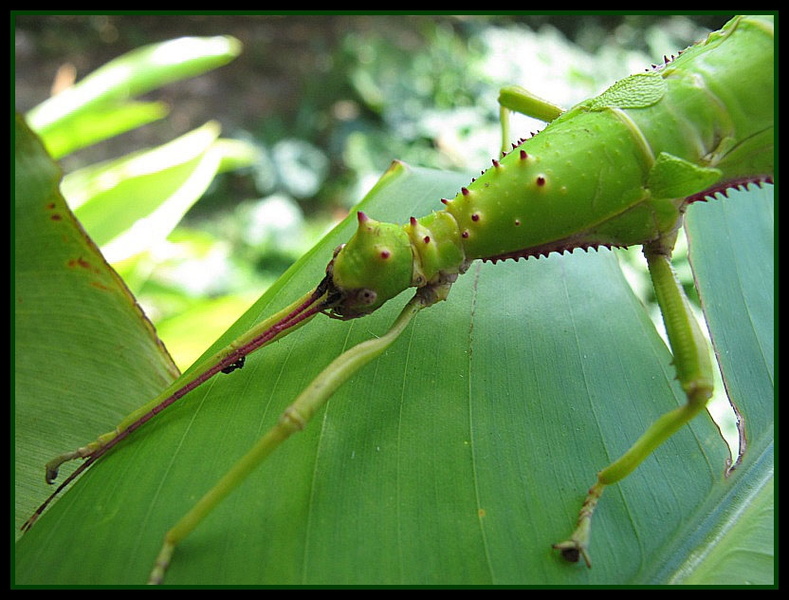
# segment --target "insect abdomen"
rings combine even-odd
[[[631,110],[629,114],[648,138],[655,153],[664,151],[702,165],[720,169],[722,182],[745,178],[757,179],[759,175],[773,174],[774,106],[773,22],[770,17],[749,16],[733,19],[721,31],[713,33],[705,42],[690,47],[677,58],[660,69],[660,73],[668,89],[660,103],[645,110]]]
[[[685,200],[747,181],[767,180],[773,171],[773,108],[764,104],[772,95],[763,92],[772,86],[772,23],[756,19],[733,20],[723,31],[687,50],[685,54],[659,71],[634,75],[618,82],[597,97],[580,104],[554,121],[540,134],[522,143],[449,201],[446,210],[456,219],[467,260],[536,256],[577,248],[644,244],[671,233],[678,226]],[[726,73],[727,83],[718,86],[719,73]],[[745,57],[739,55],[743,44],[751,48]],[[737,47],[730,47],[729,40],[736,38]]]

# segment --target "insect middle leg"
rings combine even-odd
[[[580,511],[576,528],[569,539],[554,545],[568,561],[576,562],[582,557],[587,566],[592,567],[588,551],[591,533],[591,520],[598,501],[606,486],[618,482],[629,474],[663,442],[703,411],[713,392],[713,369],[707,342],[691,310],[689,302],[673,271],[670,259],[676,235],[669,239],[662,239],[644,246],[644,252],[660,309],[662,313],[678,379],[687,399],[685,404],[659,417],[635,443],[618,459],[598,473],[596,482],[589,490]]]

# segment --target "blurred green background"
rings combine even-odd
[[[15,19],[15,105],[22,114],[119,55],[142,46],[184,36],[232,35],[242,43],[241,54],[228,64],[194,78],[169,84],[143,97],[169,105],[168,117],[63,157],[61,163],[66,173],[138,150],[158,146],[214,120],[221,125],[222,137],[242,140],[259,150],[253,165],[220,174],[163,243],[113,263],[151,319],[179,367],[183,370],[265,290],[271,283],[359,201],[394,158],[418,165],[474,173],[487,165],[501,144],[497,94],[502,85],[519,84],[565,107],[597,93],[619,78],[641,70],[725,23],[731,15],[373,16],[369,15],[273,16],[209,15],[68,15],[16,14]],[[513,132],[523,136],[542,127],[541,123],[523,118],[513,123]]]

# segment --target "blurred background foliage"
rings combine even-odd
[[[142,98],[168,106],[167,117],[61,157],[65,174],[100,162],[165,144],[214,121],[220,125],[223,138],[255,149],[254,156],[219,172],[196,203],[185,213],[165,240],[113,263],[151,319],[180,368],[184,369],[302,254],[347,213],[395,158],[417,165],[477,173],[499,151],[500,131],[497,92],[502,85],[518,84],[565,107],[601,91],[616,79],[646,68],[724,24],[731,15],[503,15],[489,16],[255,15],[64,15],[15,14],[15,109],[24,113],[116,57],[145,45],[181,37],[229,35],[242,42],[240,54],[229,63],[198,76],[159,87]],[[519,117],[512,130],[522,136],[542,128],[542,123]]]

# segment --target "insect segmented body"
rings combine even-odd
[[[773,44],[771,19],[753,17],[733,19],[726,27],[657,69],[623,79],[595,98],[581,103],[551,122],[540,134],[521,142],[450,200],[444,199],[445,209],[400,226],[380,223],[360,213],[357,233],[335,256],[328,270],[342,300],[333,309],[335,315],[350,318],[369,313],[408,287],[450,282],[475,259],[492,261],[533,256],[582,248],[642,245],[671,236],[680,225],[685,206],[717,192],[749,182],[771,181],[773,170]]]
[[[379,222],[359,211],[357,232],[334,252],[323,279],[313,291],[256,325],[121,422],[116,429],[81,448],[58,456],[47,465],[47,481],[52,483],[62,462],[86,458],[22,527],[28,530],[58,492],[95,461],[158,413],[220,371],[228,373],[241,368],[246,355],[294,331],[321,312],[343,320],[366,316],[411,286],[418,290],[386,334],[364,341],[340,354],[285,410],[280,419],[166,535],[150,577],[152,584],[162,582],[175,548],[248,474],[291,434],[300,430],[343,382],[389,347],[419,310],[446,298],[454,281],[476,260],[493,261],[543,256],[578,249],[642,245],[664,321],[678,378],[688,402],[658,418],[623,455],[599,472],[581,507],[576,528],[567,540],[554,545],[567,560],[590,562],[588,551],[592,515],[605,487],[628,475],[663,442],[703,410],[712,393],[713,377],[708,346],[670,267],[670,257],[686,206],[733,187],[772,181],[774,165],[773,40],[772,16],[733,18],[725,27],[659,68],[621,80],[600,95],[565,112],[541,105],[536,112],[555,118],[540,134],[518,143],[453,198],[443,200],[444,208],[402,225]]]

